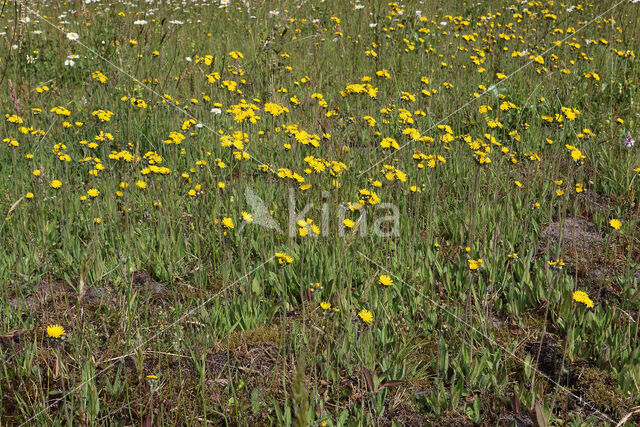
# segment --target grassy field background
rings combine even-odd
[[[0,424],[5,425],[568,425],[634,423],[640,399],[639,295],[640,267],[639,199],[640,181],[640,70],[637,59],[640,4],[633,2],[484,1],[480,2],[294,1],[5,1],[1,5],[0,38],[0,208]]]

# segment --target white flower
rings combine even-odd
[[[185,60],[188,62],[192,62],[192,58],[190,57],[185,57]]]
[[[72,67],[76,64],[75,63],[72,59],[67,59],[66,61],[65,59],[64,65],[67,66]]]
[[[623,142],[624,144],[627,148],[631,148],[634,146],[635,142],[630,132],[627,132],[626,137],[625,137]]]
[[[132,24],[137,25],[146,25],[147,23],[147,21],[145,20],[137,20]]]
[[[371,28],[375,28],[377,25],[377,23],[370,23],[369,26]]]
[[[219,108],[212,108],[210,112],[218,115],[222,113],[222,110]]]
[[[76,33],[71,32],[66,34],[67,39],[73,41],[78,39],[79,37],[80,36]]]
[[[280,14],[281,13],[277,10],[273,10],[269,12],[269,15],[272,16],[276,16]]]
[[[169,24],[178,25],[182,25],[183,23],[183,21],[176,20],[173,20],[169,21]]]

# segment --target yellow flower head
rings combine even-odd
[[[589,308],[593,308],[594,307],[594,303],[593,302],[589,297],[586,292],[582,291],[575,291],[573,294],[573,299],[574,301],[582,303]]]
[[[621,227],[622,223],[620,220],[616,219],[612,219],[609,221],[609,225],[616,230],[619,230]]]
[[[379,278],[380,285],[381,284],[385,286],[389,286],[393,285],[393,280],[387,275],[381,275]]]
[[[244,211],[241,213],[243,220],[245,220],[247,222],[253,222],[253,219],[252,215]]]
[[[355,221],[352,220],[348,218],[347,218],[343,220],[344,225],[348,228],[352,228],[355,224]]]
[[[373,314],[369,310],[363,309],[358,313],[358,315],[362,320],[364,322],[367,324],[371,324],[373,320]]]
[[[47,335],[52,338],[56,339],[61,337],[65,335],[66,334],[65,329],[61,326],[57,324],[55,325],[51,325],[47,326]]]
[[[283,265],[287,264],[291,264],[293,262],[293,258],[285,253],[286,252],[279,252],[275,253],[275,255],[278,259],[279,264]]]
[[[476,259],[478,260],[470,259],[468,261],[470,270],[475,270],[479,269],[482,264],[482,259]]]
[[[233,220],[229,217],[224,217],[222,220],[222,225],[229,229],[234,229],[235,226]]]

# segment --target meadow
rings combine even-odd
[[[556,0],[507,1],[177,0],[3,0],[0,11],[0,425],[294,425],[298,426],[505,425],[619,425],[640,423],[640,207],[640,69],[638,65],[640,1],[563,2]]]

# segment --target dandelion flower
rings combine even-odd
[[[285,253],[286,252],[279,252],[275,253],[275,255],[278,259],[279,264],[283,265],[286,264],[290,264],[293,262],[293,258]]]
[[[393,280],[387,275],[381,275],[379,278],[379,283],[385,286],[389,286],[393,285]]]
[[[244,221],[245,221],[248,223],[253,222],[253,218],[252,215],[245,211],[244,210],[241,214]]]
[[[52,188],[57,189],[58,189],[62,186],[62,182],[58,180],[52,180],[50,184]]]
[[[66,334],[65,329],[61,326],[57,324],[55,325],[51,325],[47,326],[47,335],[52,338],[56,339],[61,337],[65,335]]]
[[[473,259],[469,259],[468,261],[470,270],[477,270],[482,264],[482,259],[475,260]]]
[[[233,220],[229,217],[224,217],[222,220],[222,225],[229,229],[234,229],[235,227]]]
[[[327,310],[331,308],[331,304],[323,301],[323,302],[320,303],[320,307],[324,310]]]
[[[594,307],[594,303],[593,302],[589,297],[587,293],[583,291],[575,291],[573,294],[573,299],[574,301],[582,303],[589,308],[593,308]]]
[[[616,219],[612,219],[609,221],[609,225],[616,230],[619,230],[621,227],[622,223],[620,220]]]
[[[371,311],[364,309],[362,309],[358,314],[358,315],[362,320],[364,322],[367,324],[371,324],[373,320],[373,315]]]

